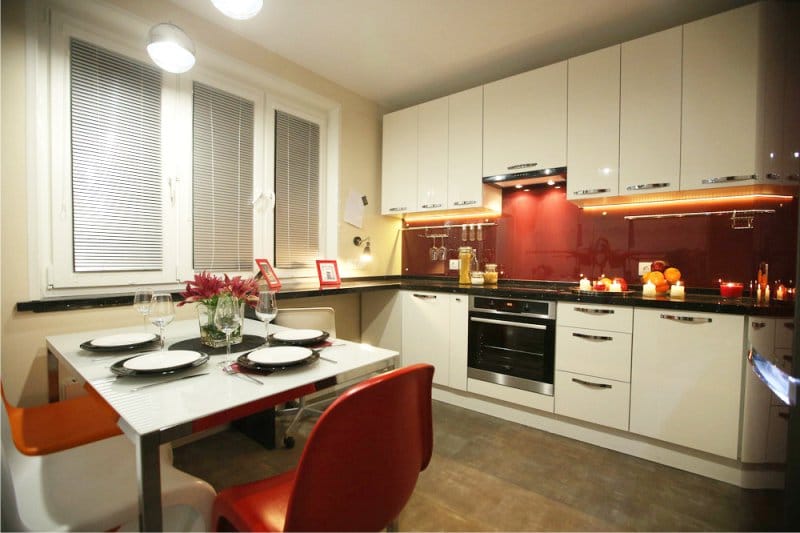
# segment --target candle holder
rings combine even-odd
[[[741,298],[743,291],[743,284],[735,282],[722,282],[720,285],[720,295],[724,298]]]

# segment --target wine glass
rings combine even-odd
[[[265,322],[267,340],[269,336],[269,324],[277,315],[278,311],[275,292],[269,291],[263,291],[259,293],[259,300],[255,309],[255,313],[258,319]]]
[[[154,293],[153,289],[148,287],[149,288],[141,288],[136,290],[133,301],[133,306],[143,317],[143,326],[146,331],[147,325],[147,318],[150,312],[150,304]]]
[[[155,293],[152,297],[149,309],[150,321],[160,329],[160,348],[164,351],[165,343],[165,327],[173,321],[175,314],[171,293]]]
[[[214,315],[214,325],[226,334],[226,367],[230,367],[231,361],[230,338],[233,331],[240,327],[242,322],[241,309],[238,299],[234,298],[229,295],[224,295],[218,299]]]

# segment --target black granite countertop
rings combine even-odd
[[[280,300],[396,289],[456,293],[475,295],[503,297],[517,297],[555,301],[567,301],[692,311],[761,316],[792,316],[794,312],[794,303],[774,300],[768,305],[757,305],[753,298],[723,298],[713,289],[687,289],[685,300],[673,300],[666,296],[645,299],[641,294],[641,287],[632,286],[629,293],[588,293],[576,291],[576,284],[556,282],[501,281],[497,286],[460,285],[454,280],[438,278],[425,278],[389,276],[344,279],[340,286],[320,287],[316,281],[284,283],[277,295]],[[43,312],[128,305],[132,305],[132,295],[112,295],[114,296],[40,300],[17,303],[17,311]],[[178,301],[181,297],[178,292],[172,296]]]

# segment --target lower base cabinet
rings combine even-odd
[[[555,380],[555,413],[562,415],[621,430],[628,430],[628,410],[630,398],[630,384],[623,382],[562,371],[556,371]]]

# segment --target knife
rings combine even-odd
[[[204,372],[206,373],[201,373],[184,376],[177,377],[166,380],[148,384],[137,387],[130,390],[130,392],[135,392],[145,388],[160,385],[177,381],[187,379],[203,376],[209,374],[209,372]]]

